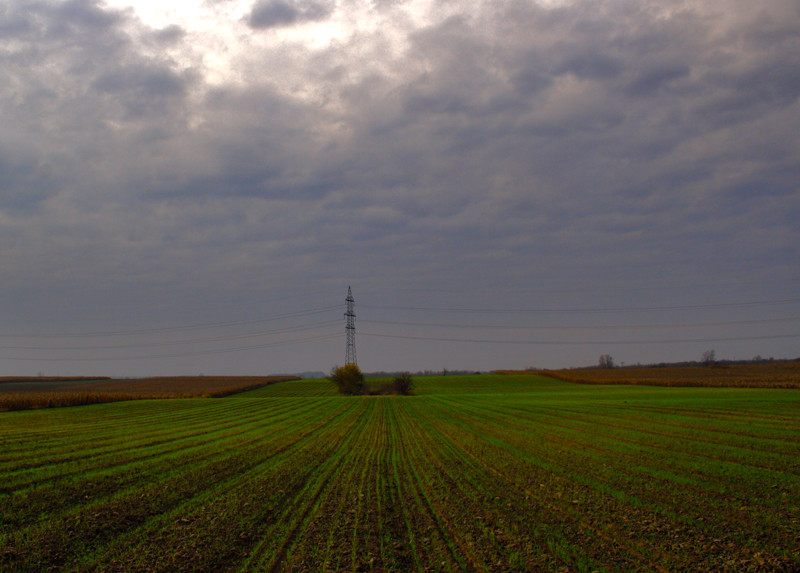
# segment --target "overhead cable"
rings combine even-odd
[[[602,308],[598,307],[570,308],[517,308],[511,309],[493,308],[441,307],[420,307],[362,304],[361,307],[407,311],[442,312],[467,313],[495,313],[499,314],[512,313],[606,313],[627,312],[647,312],[706,309],[713,308],[742,308],[760,306],[769,306],[800,303],[800,298],[776,300],[743,302],[686,305],[658,306],[644,307],[610,307]]]
[[[541,330],[545,331],[560,330],[594,330],[627,329],[671,328],[692,327],[707,327],[788,322],[800,320],[799,316],[766,319],[689,323],[657,324],[592,325],[582,326],[569,325],[565,326],[524,326],[502,325],[476,324],[430,323],[360,319],[361,323],[409,326],[420,327],[465,328],[509,330]]]
[[[0,360],[27,361],[44,361],[55,362],[66,361],[85,362],[131,360],[145,360],[163,358],[173,358],[191,356],[200,356],[212,354],[221,354],[268,348],[288,345],[321,341],[340,337],[339,333],[333,333],[310,337],[246,346],[213,350],[203,350],[164,354],[155,354],[132,356],[86,357],[66,357],[62,358],[44,357],[2,357]]]
[[[800,334],[771,335],[759,336],[729,337],[721,337],[651,340],[610,340],[576,341],[534,340],[507,340],[437,337],[401,335],[395,335],[360,332],[361,337],[372,337],[448,342],[458,342],[492,344],[546,345],[603,345],[636,344],[642,345],[649,344],[660,344],[733,341],[800,338]]]
[[[305,331],[339,324],[338,319],[314,324],[281,328],[265,331],[236,335],[189,339],[173,341],[157,341],[120,344],[65,346],[0,345],[0,350],[37,350],[60,351],[97,350],[150,347],[155,346],[175,346],[198,343],[219,342],[255,338],[287,333]]]
[[[27,335],[15,334],[0,334],[1,337],[29,338],[67,338],[119,336],[129,336],[145,334],[151,334],[183,330],[201,329],[258,324],[272,322],[289,318],[295,318],[324,313],[339,309],[341,305],[332,305],[326,307],[290,312],[257,319],[213,322],[145,329],[137,329],[113,331],[104,331],[46,334]]]

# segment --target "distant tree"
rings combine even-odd
[[[334,367],[331,371],[328,377],[336,386],[340,394],[350,395],[354,395],[362,393],[364,386],[364,382],[365,378],[359,367],[355,364],[351,363],[340,367]]]
[[[712,350],[707,350],[703,353],[701,361],[703,365],[710,367],[715,365],[716,360],[715,357],[715,350],[711,349]]]
[[[611,355],[607,354],[604,354],[599,357],[598,362],[598,367],[604,369],[610,369],[614,368],[614,361]]]
[[[404,395],[409,395],[413,392],[414,383],[413,379],[409,373],[403,373],[393,379],[391,384],[393,390],[399,394]]]

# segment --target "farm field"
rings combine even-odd
[[[583,385],[533,375],[482,375],[417,378],[417,396],[340,397],[329,382],[318,380],[285,381],[224,398],[127,401],[70,408],[0,413],[0,571],[155,571],[194,570],[245,571],[797,571],[800,567],[800,392],[791,389],[685,388]]]
[[[174,376],[131,379],[92,378],[59,378],[55,377],[29,378],[0,378],[0,411],[33,409],[72,406],[142,399],[204,397],[220,397],[278,382],[297,379],[293,376]]]
[[[598,368],[585,368],[548,371],[540,371],[539,374],[565,381],[590,384],[614,384],[701,387],[796,388],[800,388],[800,360],[718,365],[713,367],[702,366],[615,368],[608,369]],[[509,374],[526,373],[518,371],[504,371]]]

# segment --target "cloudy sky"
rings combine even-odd
[[[329,369],[344,360],[344,299],[351,284],[356,301],[358,362],[365,369],[487,369],[588,365],[605,352],[626,363],[695,359],[712,347],[719,358],[800,356],[800,7],[797,0],[181,0],[6,0],[0,14],[0,374],[249,374]]]

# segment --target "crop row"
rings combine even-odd
[[[750,390],[745,402],[739,390],[663,389],[626,388],[623,392],[529,377],[465,377],[461,392],[456,378],[419,380],[420,395],[411,397],[339,397],[323,382],[284,382],[225,399],[128,402],[70,409],[0,414],[0,571],[64,570],[377,571],[593,570],[797,570],[800,566],[800,445],[792,438],[800,426],[798,399],[791,391]],[[502,381],[513,378],[509,392],[502,392]]]

